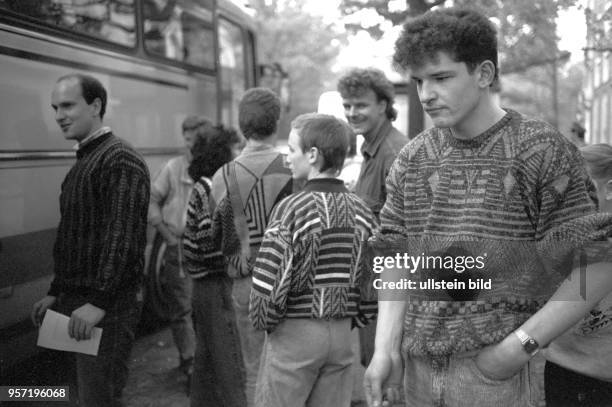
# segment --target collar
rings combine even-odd
[[[103,135],[111,132],[111,128],[107,126],[104,126],[100,128],[91,133],[82,140],[72,147],[76,150],[78,150],[84,147],[84,146],[92,141],[97,138]]]
[[[362,145],[361,150],[362,155],[366,156],[366,155],[370,158],[374,156],[380,147],[383,141],[386,136],[390,131],[392,126],[390,121],[385,118],[379,128],[373,140],[369,143],[364,137],[364,141]]]
[[[308,181],[302,190],[309,192],[349,192],[345,186],[343,181],[339,179],[335,178],[315,178]]]
[[[270,144],[264,143],[247,143],[245,147],[239,155],[243,155],[253,153],[259,153],[264,152],[277,151],[275,146]]]

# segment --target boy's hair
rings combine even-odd
[[[323,172],[332,169],[337,171],[341,171],[346,156],[349,145],[348,126],[342,120],[330,115],[314,113],[308,113],[296,117],[291,124],[292,129],[296,131],[300,137],[300,147],[303,153],[315,146],[319,151],[323,161],[318,171]]]
[[[495,75],[492,84],[498,79],[498,56],[496,30],[494,26],[487,17],[476,11],[462,8],[447,8],[428,12],[406,23],[400,36],[395,45],[394,64],[401,70],[410,69],[421,66],[426,63],[437,60],[438,52],[445,52],[457,62],[465,62],[471,74],[479,64],[486,60],[490,60],[495,65]]]
[[[369,89],[375,93],[378,101],[384,100],[387,104],[385,114],[390,121],[394,121],[397,116],[397,110],[393,107],[395,94],[393,84],[385,75],[381,70],[374,68],[354,68],[343,75],[339,80],[336,88],[343,98],[354,97],[360,97]]]
[[[72,73],[58,78],[57,83],[65,80],[76,79],[80,84],[82,95],[87,104],[91,105],[96,98],[100,99],[101,105],[99,115],[100,119],[103,119],[106,111],[107,99],[107,94],[106,90],[100,81],[96,78],[90,75],[76,73]]]
[[[202,126],[198,128],[196,141],[191,151],[193,157],[188,169],[188,173],[195,182],[202,177],[212,177],[217,170],[223,165],[232,160],[232,152],[231,148],[233,144],[241,143],[242,139],[238,133],[233,129],[220,124],[215,126]]]
[[[612,146],[602,143],[598,144],[590,145],[581,148],[580,150],[592,175],[593,178],[600,179],[608,179],[612,178]]]
[[[280,101],[277,95],[269,89],[263,88],[252,88],[244,94],[239,104],[239,127],[246,139],[254,139],[259,140],[267,138],[276,132],[277,128],[277,123],[280,117],[281,105]]]

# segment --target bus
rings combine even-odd
[[[132,144],[144,157],[153,176],[169,158],[182,153],[181,123],[188,114],[199,114],[237,128],[237,103],[245,90],[259,84],[261,69],[256,62],[256,35],[253,20],[244,9],[226,0],[0,0],[0,335],[0,368],[10,366],[36,353],[36,331],[29,318],[32,304],[45,295],[51,281],[53,268],[52,249],[59,220],[59,193],[62,180],[75,161],[75,152],[71,142],[64,139],[54,117],[50,102],[50,93],[57,78],[70,72],[91,73],[103,83],[109,94],[105,123],[120,137]],[[158,267],[158,253],[153,253],[152,268]],[[148,280],[158,278],[154,273],[148,273]]]

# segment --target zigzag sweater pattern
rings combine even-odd
[[[376,315],[377,305],[376,293],[364,286],[370,281],[370,268],[364,252],[367,238],[372,234],[377,222],[371,211],[359,197],[347,191],[341,181],[335,179],[309,180],[303,191],[285,198],[274,209],[254,266],[249,317],[256,328],[270,331],[284,318],[312,318],[317,319],[352,318],[354,326],[364,326]]]
[[[195,183],[193,191],[187,207],[187,217],[183,240],[186,268],[189,273],[194,279],[224,272],[224,260],[220,248],[220,242],[213,239],[212,220],[212,213],[215,209],[211,207],[210,188],[210,179],[203,177]]]
[[[387,179],[387,201],[381,212],[382,233],[375,238],[373,245],[380,250],[405,251],[413,256],[460,247],[475,256],[483,256],[486,265],[480,276],[491,280],[493,288],[479,291],[473,300],[458,301],[415,291],[408,292],[402,351],[415,355],[444,355],[477,349],[500,341],[517,328],[543,305],[572,268],[572,250],[603,238],[612,232],[612,216],[596,213],[593,184],[587,174],[579,151],[556,130],[545,122],[527,118],[509,109],[506,115],[488,130],[472,140],[457,140],[447,128],[432,128],[419,135],[400,152]],[[423,277],[427,273],[418,272],[413,275]]]
[[[226,164],[217,171],[212,178],[211,193],[215,207],[212,226],[213,240],[220,243],[225,262],[240,270],[240,265],[244,260],[241,256],[241,241],[249,241],[251,256],[247,261],[248,275],[235,275],[230,272],[231,267],[226,267],[231,278],[243,278],[251,275],[254,258],[260,246],[264,232],[269,220],[270,215],[275,205],[293,192],[293,184],[291,172],[285,165],[285,156],[280,153],[272,146],[267,145],[259,146],[251,146],[247,145],[240,155],[234,160],[241,204],[245,215],[248,229],[248,237],[240,235],[236,228],[229,185],[228,168],[230,163]]]
[[[143,273],[147,218],[150,188],[149,172],[145,163],[136,151],[110,132],[93,140],[77,151],[77,160],[66,176],[61,186],[60,205],[61,218],[54,247],[55,276],[49,291],[50,295],[58,295],[63,292],[74,292],[88,296],[89,302],[105,310],[118,292],[134,290],[141,281]]]

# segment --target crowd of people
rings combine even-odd
[[[77,141],[77,160],[63,182],[60,198],[61,218],[54,250],[55,276],[47,295],[33,306],[32,317],[37,325],[50,306],[70,316],[69,335],[77,340],[88,339],[94,326],[104,327],[98,356],[77,354],[78,393],[81,406],[119,406],[138,315],[147,225],[155,228],[165,241],[164,264],[173,296],[171,328],[179,354],[179,366],[189,379],[191,405],[250,407],[349,406],[353,402],[354,360],[368,367],[362,382],[368,406],[541,406],[612,406],[612,254],[607,239],[612,238],[612,147],[601,144],[578,148],[550,125],[499,105],[491,90],[499,74],[495,28],[486,17],[472,10],[449,8],[429,12],[406,23],[396,45],[394,65],[416,84],[421,104],[434,125],[411,140],[391,125],[396,116],[393,85],[378,69],[351,69],[337,81],[347,122],[319,112],[300,115],[291,124],[287,156],[276,149],[281,108],[278,96],[266,88],[248,89],[239,103],[239,132],[200,116],[187,116],[182,127],[187,153],[166,163],[152,180],[141,156],[103,124],[107,95],[99,80],[75,73],[58,79],[50,99],[65,138]],[[446,266],[409,270],[394,263],[381,273],[383,281],[442,279],[468,282],[486,277],[491,288],[470,290],[404,290],[400,295],[373,288],[372,256],[405,255],[484,258],[484,270],[453,271]],[[355,155],[355,134],[363,135],[361,168],[355,183],[340,179],[347,155]]]

